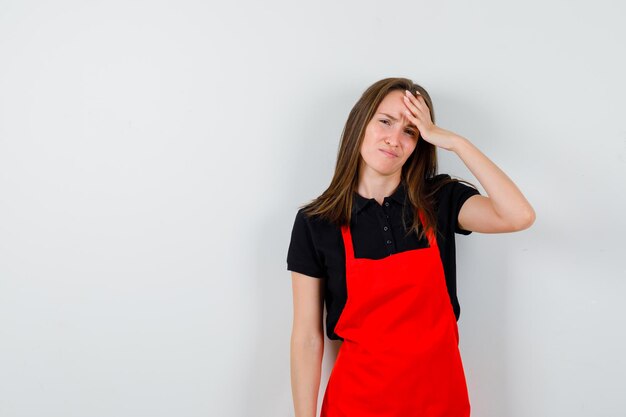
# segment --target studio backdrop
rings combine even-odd
[[[623,3],[615,1],[437,2],[415,1],[230,2],[182,1],[4,1],[0,1],[0,415],[4,417],[259,417],[294,416],[290,383],[290,337],[293,312],[291,278],[285,261],[296,209],[320,194],[329,184],[347,114],[367,86],[384,77],[408,77],[430,91],[438,125],[467,138],[512,178],[536,211],[533,227],[517,233],[456,235],[460,344],[474,417],[621,417],[625,411],[626,343],[623,297],[626,292],[625,243],[626,175],[625,80]],[[438,149],[439,170],[483,187],[454,153]],[[326,339],[320,393],[324,388],[337,351],[337,342]]]

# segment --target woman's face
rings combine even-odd
[[[394,90],[385,97],[378,107],[373,117],[368,123],[360,152],[364,162],[362,169],[375,171],[381,175],[388,176],[398,172],[415,149],[419,136],[419,130],[406,118],[405,111],[408,109],[403,100],[404,90]]]

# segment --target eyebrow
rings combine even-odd
[[[389,118],[394,121],[398,121],[398,119],[388,114],[383,112],[379,112],[379,114],[383,115]],[[414,125],[415,124],[410,123],[406,126],[416,129],[418,128]]]

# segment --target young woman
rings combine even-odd
[[[435,125],[432,101],[424,88],[405,78],[388,78],[376,82],[366,90],[350,112],[342,135],[334,175],[328,188],[318,198],[297,210],[287,260],[292,276],[294,315],[291,343],[291,382],[296,417],[316,417],[324,343],[323,324],[323,303],[327,308],[326,331],[329,338],[343,340],[322,401],[321,417],[465,417],[470,415],[470,402],[460,355],[457,322],[460,310],[456,295],[455,234],[514,232],[529,228],[535,220],[534,210],[513,182],[466,138]],[[456,153],[483,186],[488,196],[446,174],[437,174],[437,147]]]

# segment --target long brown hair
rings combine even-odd
[[[382,100],[393,90],[417,92],[421,94],[429,109],[431,119],[435,124],[435,117],[432,102],[429,94],[423,87],[406,78],[386,78],[376,82],[367,88],[351,110],[341,135],[334,175],[328,188],[318,197],[301,207],[305,215],[318,216],[338,226],[349,225],[351,219],[353,198],[358,186],[360,151],[366,128]],[[407,196],[414,214],[413,223],[407,233],[415,232],[419,238],[423,238],[425,230],[419,227],[420,221],[417,211],[423,211],[426,221],[425,228],[437,233],[434,204],[434,197],[438,189],[449,182],[460,181],[453,178],[444,178],[435,183],[433,179],[437,173],[437,159],[436,146],[422,139],[417,141],[416,148],[406,161],[401,170],[401,180],[405,184]]]

